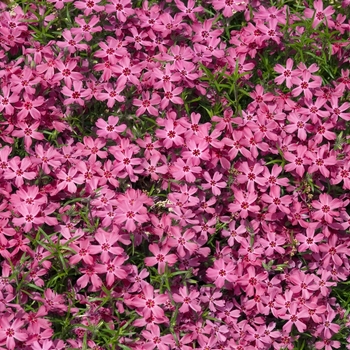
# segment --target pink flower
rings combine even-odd
[[[82,34],[78,34],[73,38],[71,31],[67,29],[65,29],[62,34],[63,38],[67,41],[57,41],[56,44],[61,48],[68,48],[69,53],[74,54],[77,50],[80,51],[86,51],[89,45],[85,44],[79,44],[79,42],[83,40],[83,36]]]
[[[197,312],[201,312],[201,308],[198,302],[198,297],[200,294],[198,291],[192,290],[189,293],[187,287],[184,286],[179,288],[179,294],[174,293],[172,296],[175,302],[180,303],[182,304],[179,310],[181,313],[185,313],[189,311],[191,307],[191,309]]]
[[[215,174],[211,177],[209,173],[207,172],[208,171],[204,172],[203,177],[207,182],[207,183],[202,184],[203,189],[211,189],[212,193],[216,196],[220,196],[221,192],[220,188],[225,188],[227,185],[227,183],[223,181],[220,182],[221,178],[222,180],[223,175],[218,172],[213,173]]]
[[[134,99],[132,104],[139,107],[136,112],[137,117],[145,113],[145,111],[154,116],[158,116],[158,110],[154,107],[152,106],[159,105],[161,99],[159,95],[155,93],[152,96],[152,98],[150,98],[150,93],[151,92],[147,91],[146,92],[142,92],[142,100],[138,99]]]
[[[100,21],[98,17],[96,16],[92,16],[87,24],[83,18],[79,17],[75,17],[75,22],[79,24],[81,28],[72,28],[71,31],[73,35],[79,34],[83,34],[85,40],[88,41],[92,40],[93,37],[92,34],[98,32],[102,31],[102,27],[100,26],[95,27],[96,24]],[[76,6],[76,1],[75,4]]]
[[[265,185],[266,181],[265,179],[259,176],[258,175],[262,173],[264,169],[262,165],[257,163],[251,166],[249,166],[248,162],[244,162],[239,165],[238,169],[240,173],[236,178],[237,182],[241,184],[243,183],[247,183],[247,190],[251,192],[255,192],[255,184],[258,184],[262,186]]]
[[[293,74],[292,68],[293,66],[293,60],[290,58],[288,58],[286,64],[286,68],[279,64],[277,64],[274,68],[275,71],[281,74],[281,75],[275,78],[274,81],[279,85],[286,81],[286,86],[290,89],[292,86],[292,79],[293,75],[295,75],[295,71]]]
[[[100,290],[103,283],[101,279],[97,274],[98,273],[103,273],[105,270],[96,265],[96,266],[91,265],[83,268],[79,270],[81,274],[81,275],[76,282],[78,288],[84,288],[88,285],[89,281],[92,285],[90,288],[92,292]]]
[[[117,140],[119,137],[119,133],[124,132],[127,126],[124,124],[118,125],[119,119],[119,117],[115,116],[109,116],[107,121],[101,118],[97,119],[96,125],[99,129],[96,134],[100,137],[111,138],[109,139]]]
[[[269,230],[268,229],[267,235],[267,239],[262,238],[261,237],[259,241],[261,244],[265,249],[265,255],[270,256],[277,253],[281,254],[285,254],[285,249],[281,246],[284,245],[286,241],[284,237],[280,235],[276,235],[276,232]]]
[[[33,225],[39,225],[44,223],[45,219],[44,218],[39,216],[40,210],[41,212],[41,207],[36,204],[29,206],[23,204],[17,207],[17,209],[18,213],[23,216],[19,218],[15,217],[13,219],[13,223],[17,226],[22,226],[24,223],[24,228],[22,229],[26,232],[29,232]]]
[[[23,342],[28,338],[28,334],[20,329],[24,326],[24,321],[21,320],[17,318],[12,322],[10,323],[11,319],[12,321],[13,316],[6,317],[3,315],[0,320],[0,342],[5,341],[6,343],[6,348],[9,350],[14,350],[16,345],[15,339],[18,341]]]
[[[72,265],[76,265],[79,261],[83,260],[85,264],[91,265],[94,263],[94,259],[91,255],[97,254],[96,250],[93,251],[91,248],[92,247],[89,240],[87,239],[83,239],[85,240],[80,240],[71,244],[70,245],[70,249],[71,248],[77,253],[70,257],[69,262]]]
[[[235,273],[232,272],[236,269],[232,262],[229,262],[227,265],[223,259],[220,259],[215,261],[214,262],[213,268],[208,268],[206,272],[207,277],[212,281],[213,281],[216,287],[220,288],[224,287],[225,281],[234,282],[238,279]]]
[[[326,25],[334,26],[334,23],[331,16],[335,11],[332,6],[329,6],[325,8],[327,9],[323,9],[323,1],[321,0],[315,0],[313,4],[315,11],[309,8],[305,9],[304,14],[306,18],[313,18],[312,28],[313,27],[314,28],[319,24],[324,21]]]
[[[76,1],[74,2],[74,6],[79,9],[84,10],[84,16],[89,16],[93,11],[98,12],[99,12],[103,11],[105,7],[100,5],[98,5],[101,1],[98,0],[94,1],[88,0],[84,0],[86,1]]]
[[[150,284],[146,283],[142,285],[142,295],[137,296],[128,301],[130,305],[140,309],[140,311],[145,319],[153,316],[161,320],[164,316],[164,312],[160,305],[164,304],[168,300],[168,296],[165,294],[158,294],[157,292],[155,297],[154,295],[155,293],[153,288]]]
[[[280,196],[281,192],[281,188],[278,186],[272,186],[270,189],[270,195],[264,193],[261,198],[264,202],[269,204],[268,209],[269,213],[276,213],[277,209],[286,214],[289,214],[290,212],[289,206],[292,202],[292,198],[290,195]]]
[[[260,211],[260,207],[258,205],[254,205],[255,202],[257,198],[257,194],[253,192],[249,192],[245,194],[241,191],[236,191],[235,194],[235,199],[234,203],[229,204],[229,211],[232,213],[239,212],[241,218],[245,219],[248,215],[248,212],[258,212]]]
[[[26,123],[20,122],[16,125],[22,130],[14,130],[12,133],[13,136],[18,137],[24,137],[24,141],[26,149],[30,147],[32,143],[32,139],[40,140],[44,140],[44,136],[42,133],[35,131],[39,126],[40,124],[39,120],[31,125],[29,125]]]
[[[175,0],[175,3],[177,7],[183,14],[183,16],[188,16],[194,23],[196,20],[195,13],[198,12],[202,12],[203,10],[201,6],[197,7],[193,7],[195,6],[195,1],[193,0],[188,0],[187,6],[182,2],[179,0]]]
[[[166,245],[161,247],[161,248],[156,244],[150,244],[148,250],[149,248],[150,252],[155,256],[153,257],[148,257],[144,259],[146,266],[153,266],[157,264],[158,264],[158,273],[162,275],[165,271],[165,267],[167,263],[168,266],[172,266],[176,263],[177,259],[177,258],[175,254],[168,254],[171,249],[172,248]]]
[[[176,180],[180,180],[184,178],[188,182],[192,183],[196,180],[196,176],[193,174],[197,174],[201,173],[202,169],[202,168],[198,166],[194,166],[192,158],[188,158],[185,163],[182,158],[178,158],[177,160],[172,167],[171,166],[170,172]]]
[[[116,279],[121,280],[126,279],[128,274],[123,265],[122,264],[127,260],[127,257],[121,256],[117,256],[112,260],[108,260],[106,261],[102,264],[97,264],[94,266],[95,270],[99,273],[106,273],[106,279],[107,285],[108,287],[112,286]]]
[[[297,155],[293,154],[289,152],[284,152],[284,158],[291,163],[285,165],[284,170],[289,171],[295,170],[297,174],[301,177],[303,177],[305,170],[305,165],[309,165],[312,161],[310,159],[306,157],[307,152],[307,148],[306,146],[298,145],[296,151],[297,151]]]
[[[198,247],[197,243],[193,242],[192,241],[192,240],[195,236],[195,231],[191,229],[187,229],[183,234],[181,234],[181,230],[180,228],[176,226],[177,227],[173,227],[172,234],[172,239],[171,246],[177,247],[177,251],[179,256],[183,258],[184,257],[186,256],[186,251],[188,251],[191,255],[196,251]]]
[[[112,234],[101,229],[98,229],[95,235],[95,240],[100,244],[98,245],[91,245],[90,248],[91,254],[98,254],[100,253],[101,260],[102,262],[106,262],[110,257],[114,257],[116,255],[120,255],[122,254],[124,250],[120,247],[119,246],[115,246],[115,244],[118,240],[118,236]]]
[[[143,330],[141,333],[144,338],[148,340],[142,347],[146,350],[151,350],[155,348],[159,350],[167,350],[172,349],[175,343],[174,342],[173,336],[171,334],[163,335],[165,336],[160,336],[160,328],[156,325],[148,325],[150,326],[146,329],[148,330]]]
[[[118,86],[124,87],[128,81],[135,85],[135,86],[139,86],[140,84],[138,77],[142,69],[140,64],[131,64],[130,60],[126,55],[119,60],[117,61],[118,65],[114,65],[111,70],[119,75],[117,82]]]
[[[183,159],[191,159],[194,166],[195,165],[199,165],[202,159],[204,161],[208,161],[210,160],[210,156],[209,151],[207,148],[207,144],[205,141],[201,141],[197,144],[193,139],[189,139],[186,144],[188,149],[188,150],[183,152],[182,155]]]
[[[82,97],[86,97],[90,95],[91,93],[91,89],[83,89],[83,85],[82,81],[78,80],[80,81],[73,81],[73,84],[74,90],[70,90],[66,85],[62,89],[62,94],[68,97],[70,97],[64,101],[64,104],[67,105],[74,103],[78,103],[79,105],[84,106],[85,104],[84,99],[83,101]]]
[[[182,93],[183,89],[184,88],[179,87],[173,88],[173,86],[172,85],[168,86],[164,86],[164,96],[160,103],[160,106],[163,111],[168,106],[170,102],[181,105],[185,103],[184,102],[178,95]]]
[[[310,75],[312,74],[308,71],[305,71],[302,75],[302,80],[298,77],[293,77],[292,80],[293,85],[297,85],[297,87],[292,90],[292,94],[294,97],[299,96],[303,91],[305,98],[312,100],[313,94],[310,89],[314,89],[320,87],[321,87],[322,83],[321,77],[313,76]],[[314,80],[310,82],[311,76]]]
[[[284,319],[289,321],[283,326],[283,331],[286,332],[290,333],[293,325],[294,324],[297,328],[299,332],[304,332],[307,328],[306,324],[299,320],[305,318],[307,319],[309,316],[308,310],[307,309],[303,307],[298,312],[298,303],[296,302],[292,302],[290,306],[289,313],[290,314],[280,315],[280,318]]]
[[[323,332],[324,336],[326,339],[330,339],[333,335],[334,333],[338,333],[340,329],[340,325],[335,323],[330,322],[337,316],[337,313],[331,308],[329,304],[327,304],[327,315],[323,314],[321,315],[322,319],[322,324],[321,324],[317,327],[317,331],[319,335]]]
[[[299,233],[294,237],[299,241],[297,242],[301,243],[298,247],[298,251],[301,252],[307,251],[309,249],[314,252],[317,253],[319,252],[319,247],[317,243],[321,242],[325,236],[321,233],[317,233],[319,234],[315,235],[315,231],[316,225],[314,225],[310,223],[307,228],[306,231],[306,237],[303,233]]]
[[[125,223],[125,228],[130,232],[135,231],[136,227],[135,222],[142,223],[146,222],[148,219],[147,211],[143,204],[143,200],[137,200],[132,203],[126,200],[119,201],[118,207],[115,212],[114,221],[117,224],[121,224]]]
[[[339,211],[338,213],[339,208],[341,208],[343,204],[341,200],[337,199],[333,199],[330,195],[323,193],[319,195],[319,200],[316,200],[312,201],[312,206],[318,210],[314,212],[312,216],[314,220],[317,220],[324,219],[326,222],[331,223],[333,222],[333,217],[338,216],[339,216]]]
[[[333,264],[339,267],[339,266],[343,265],[343,260],[339,255],[339,254],[343,254],[350,255],[350,253],[346,243],[338,244],[337,246],[337,242],[338,238],[337,235],[333,234],[328,238],[328,243],[320,244],[319,246],[319,250],[324,253],[325,253],[323,257],[323,266],[324,268],[328,267],[331,261],[331,259]]]
[[[59,82],[63,80],[68,89],[71,89],[72,85],[72,81],[79,81],[83,79],[83,75],[79,72],[73,71],[76,67],[78,63],[76,60],[71,60],[64,64],[61,60],[57,60],[56,63],[56,67],[59,71],[59,73],[56,73],[52,78],[54,83],[55,82]]]
[[[287,118],[290,123],[284,127],[284,129],[287,133],[294,134],[296,130],[297,131],[297,135],[300,140],[305,141],[307,138],[307,133],[311,133],[313,130],[313,126],[307,123],[307,122],[310,118],[310,116],[292,112],[288,114]]]
[[[78,169],[73,167],[68,170],[68,173],[62,170],[57,174],[57,178],[61,180],[63,180],[57,184],[56,191],[58,192],[66,188],[67,186],[68,192],[73,193],[74,193],[78,190],[76,184],[83,184],[85,180],[83,174],[78,174],[77,176]]]
[[[156,131],[156,136],[159,138],[163,139],[163,145],[168,149],[172,147],[174,142],[176,146],[178,146],[183,145],[184,141],[183,137],[181,135],[185,133],[186,129],[179,124],[175,125],[174,121],[171,119],[166,119],[164,122],[164,130],[158,129]]]
[[[256,274],[255,266],[249,266],[247,269],[247,274],[243,275],[243,276],[238,278],[238,283],[244,291],[249,297],[254,295],[254,293],[263,294],[265,290],[265,285],[268,273],[266,271],[260,272],[262,273]]]
[[[131,1],[129,0],[111,0],[112,4],[108,4],[105,6],[105,10],[107,14],[113,13],[117,15],[118,20],[122,22],[126,22],[127,18],[128,17],[134,14],[134,11],[131,6]]]
[[[1,113],[4,109],[6,113],[7,114],[12,115],[14,112],[14,107],[11,105],[19,101],[19,97],[18,95],[14,93],[11,95],[10,96],[11,90],[7,86],[3,86],[2,89],[2,96],[0,93],[0,111]]]

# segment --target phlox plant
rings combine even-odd
[[[190,0],[53,0],[33,1],[13,0],[8,4],[0,2],[0,349],[51,350],[69,349],[118,350],[176,350],[350,349],[350,195],[350,84],[349,67],[350,1]]]

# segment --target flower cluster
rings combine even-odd
[[[348,2],[342,1],[343,8],[329,5],[318,0],[300,12],[300,6],[272,6],[268,1],[224,0],[193,1],[55,0],[25,3],[10,9],[1,3],[0,29],[0,350],[109,349],[160,350],[179,349],[292,349],[306,343],[318,349],[338,348],[347,343],[350,322],[341,299],[331,292],[350,278],[349,200],[350,181],[349,106],[350,88],[348,39],[350,31]]]

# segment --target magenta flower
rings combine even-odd
[[[16,208],[18,212],[21,216],[20,218],[14,217],[12,220],[15,226],[21,226],[24,224],[23,228],[24,232],[29,232],[33,225],[40,225],[44,223],[45,219],[39,215],[41,211],[41,207],[36,204],[35,204],[28,206],[24,204],[22,204]]]
[[[339,332],[341,326],[339,324],[333,323],[332,324],[332,320],[337,316],[337,313],[331,308],[329,304],[327,304],[327,313],[321,315],[322,319],[322,324],[320,324],[317,328],[318,335],[323,333],[323,334],[326,339],[330,339],[333,335],[334,334]]]
[[[312,76],[310,72],[309,71],[305,71],[302,75],[302,79],[296,76],[292,78],[292,81],[293,85],[297,85],[297,87],[292,90],[292,94],[294,97],[299,96],[303,91],[305,98],[306,98],[311,100],[313,96],[313,92],[309,89],[314,89],[320,87],[321,87],[322,83],[321,77]],[[313,77],[313,81],[310,82],[310,79]]]
[[[185,163],[182,158],[178,158],[176,162],[173,165],[170,170],[170,172],[176,180],[180,180],[184,178],[185,178],[186,181],[191,183],[195,182],[196,178],[197,177],[193,174],[197,174],[201,173],[202,169],[202,168],[198,166],[194,166],[192,158],[188,158]]]
[[[83,18],[79,17],[75,17],[75,22],[79,24],[81,28],[73,28],[72,27],[71,32],[73,35],[82,34],[85,40],[88,41],[92,40],[93,37],[92,34],[98,32],[102,31],[102,27],[100,26],[96,26],[97,23],[99,23],[100,19],[95,15],[91,17],[89,22],[87,23]],[[76,5],[76,1],[75,4],[73,5]]]
[[[270,256],[277,253],[281,254],[285,254],[285,249],[281,246],[284,245],[286,241],[284,237],[280,235],[277,235],[276,232],[268,230],[267,235],[267,239],[262,238],[261,237],[259,241],[262,247],[265,248],[265,255]]]
[[[147,319],[153,315],[153,316],[161,320],[164,316],[164,312],[160,305],[165,304],[169,297],[165,294],[161,294],[155,293],[153,286],[147,283],[142,285],[142,295],[137,296],[128,301],[127,303],[140,309],[141,314]]]
[[[187,151],[183,151],[182,154],[183,159],[191,159],[194,166],[195,165],[199,165],[201,162],[201,160],[205,161],[209,161],[211,157],[210,156],[207,144],[204,140],[199,142],[198,145],[193,139],[189,139],[186,144],[188,149]]]
[[[140,84],[138,77],[141,71],[142,70],[141,65],[135,64],[131,64],[130,60],[126,55],[119,60],[117,61],[118,65],[114,65],[111,70],[119,75],[119,76],[117,80],[118,86],[124,87],[128,81],[135,85],[135,86],[139,86]]]
[[[180,228],[176,227],[174,227],[172,231],[172,241],[171,245],[177,247],[177,251],[178,255],[182,258],[186,256],[186,251],[188,251],[191,255],[196,251],[198,247],[197,243],[191,241],[195,236],[195,231],[191,229],[187,229],[182,235]]]
[[[93,11],[96,12],[100,12],[104,10],[106,8],[105,7],[98,4],[102,1],[98,0],[87,0],[83,1],[75,1],[74,4],[75,7],[81,10],[84,10],[84,16],[89,16]]]
[[[325,24],[329,26],[334,26],[334,23],[331,16],[335,11],[332,6],[329,6],[324,9],[323,6],[323,1],[321,0],[315,0],[313,4],[315,10],[313,10],[309,8],[305,9],[304,14],[305,18],[313,18],[312,28],[313,27],[314,28],[322,22],[324,21]]]
[[[114,221],[117,224],[125,224],[125,228],[130,232],[135,231],[136,227],[135,222],[142,223],[147,222],[148,218],[147,212],[143,204],[143,200],[137,200],[132,203],[126,200],[122,200],[124,201],[119,202],[118,207],[115,212]]]
[[[19,96],[18,95],[14,93],[10,95],[11,91],[7,86],[3,86],[2,89],[2,96],[0,93],[0,111],[1,113],[4,109],[6,113],[7,114],[12,115],[14,112],[14,107],[11,105],[15,103],[19,100]]]
[[[107,121],[101,118],[97,119],[96,126],[100,129],[96,131],[99,137],[103,137],[108,138],[115,140],[119,138],[119,133],[123,132],[126,128],[125,124],[118,125],[119,119],[119,117],[115,116],[109,116]]]
[[[168,149],[172,147],[174,142],[176,146],[180,146],[184,143],[184,139],[181,135],[185,133],[186,129],[179,124],[175,125],[174,121],[171,119],[166,119],[164,122],[164,130],[158,129],[156,131],[156,136],[159,138],[163,139],[163,145]]]
[[[248,162],[244,162],[239,165],[238,169],[240,173],[236,178],[237,182],[241,184],[243,183],[247,183],[247,189],[250,193],[255,191],[255,186],[253,185],[257,184],[263,186],[265,185],[266,181],[263,177],[257,176],[263,172],[264,168],[262,165],[257,163],[251,166],[249,166]]]
[[[319,249],[321,252],[325,253],[323,257],[323,266],[324,268],[328,267],[332,259],[333,264],[339,267],[339,266],[343,265],[343,260],[339,255],[339,254],[343,254],[350,255],[350,253],[346,243],[338,244],[337,246],[337,242],[338,238],[337,235],[334,234],[329,237],[328,242],[329,243],[320,244]]]
[[[175,254],[168,254],[171,249],[172,248],[166,245],[161,247],[161,248],[156,244],[151,244],[148,248],[154,256],[155,257],[147,257],[144,259],[146,266],[153,266],[157,264],[158,264],[158,273],[162,275],[165,271],[165,267],[167,263],[168,266],[172,266],[176,263],[177,259],[177,258]]]
[[[231,248],[233,246],[235,242],[236,242],[240,243],[243,239],[243,235],[247,232],[246,228],[242,223],[237,229],[236,227],[236,223],[235,221],[231,221],[229,225],[228,230],[222,230],[222,236],[226,237],[230,237],[228,239],[228,244]]]
[[[49,329],[51,326],[51,322],[49,322],[49,320],[43,317],[48,315],[48,313],[44,305],[41,305],[37,311],[35,312],[30,312],[24,316],[24,318],[29,324],[27,330],[31,333],[39,333],[41,329],[46,330],[44,329]]]
[[[291,163],[285,165],[284,169],[289,172],[290,171],[295,170],[297,174],[301,177],[303,177],[305,170],[305,165],[307,165],[311,164],[311,160],[306,156],[307,154],[307,148],[306,146],[298,145],[296,151],[297,151],[297,155],[293,154],[289,152],[284,152],[284,158]]]
[[[127,259],[127,257],[121,256],[117,256],[112,260],[108,260],[106,261],[102,264],[97,264],[94,266],[95,270],[99,273],[106,273],[106,279],[107,285],[108,287],[112,286],[116,279],[121,280],[125,279],[126,278],[128,274],[123,265],[122,267],[122,265]]]
[[[57,46],[63,49],[63,48],[67,48],[70,54],[74,54],[77,50],[79,51],[83,51],[87,50],[88,46],[87,44],[80,44],[80,43],[84,38],[82,34],[78,34],[73,37],[71,31],[67,29],[63,31],[62,35],[63,37],[66,41],[58,41],[56,42]]]
[[[257,198],[257,194],[253,192],[249,192],[245,194],[241,191],[236,191],[235,194],[235,199],[234,203],[229,204],[229,211],[232,213],[239,212],[241,218],[245,218],[248,216],[248,212],[259,212],[261,208],[257,205],[252,204],[255,203]]]
[[[333,218],[340,215],[338,210],[339,210],[343,205],[342,201],[338,199],[333,199],[330,195],[323,193],[319,195],[319,200],[316,200],[312,201],[312,206],[316,209],[317,209],[313,214],[312,216],[314,220],[319,220],[324,219],[327,223],[331,223],[333,222]]]
[[[261,198],[264,202],[269,204],[268,209],[269,213],[276,213],[277,209],[286,214],[289,214],[290,212],[289,206],[292,202],[292,198],[290,195],[280,196],[281,192],[281,188],[278,186],[272,186],[270,189],[270,195],[264,193]]]
[[[241,277],[238,278],[238,283],[246,294],[246,295],[250,297],[254,295],[255,294],[263,294],[265,290],[266,281],[267,279],[267,275],[268,275],[266,271],[260,272],[262,273],[257,274],[254,266],[249,266],[247,269],[247,273]]]
[[[173,88],[173,86],[171,85],[169,86],[164,86],[164,96],[160,103],[160,106],[163,111],[169,104],[171,102],[175,104],[179,104],[181,105],[184,103],[181,97],[178,97],[178,95],[182,93],[183,89],[184,88],[179,87]]]
[[[298,310],[298,303],[296,302],[292,302],[290,306],[289,313],[290,314],[280,315],[280,318],[284,319],[289,321],[283,326],[283,331],[286,332],[290,333],[293,325],[295,325],[297,328],[299,332],[304,332],[307,328],[306,324],[301,321],[301,319],[305,318],[306,320],[309,316],[309,313],[307,309],[303,307],[302,308]]]
[[[124,251],[124,249],[115,245],[116,242],[118,242],[118,236],[104,230],[98,229],[94,236],[99,245],[93,245],[89,246],[91,254],[100,254],[101,260],[103,262],[105,262],[116,255],[121,255]]]
[[[146,329],[148,330],[143,330],[141,333],[144,338],[148,340],[147,341],[142,347],[146,350],[152,350],[155,348],[159,350],[165,350],[172,349],[175,343],[172,335],[168,334],[163,336],[160,335],[160,328],[156,325],[152,325],[152,324]]]
[[[139,116],[145,113],[145,111],[154,116],[158,116],[158,110],[153,106],[159,105],[161,99],[159,95],[155,93],[152,96],[152,98],[150,98],[150,93],[151,92],[147,91],[146,92],[142,92],[142,100],[138,99],[134,99],[132,104],[139,107],[136,112],[136,116]]]
[[[235,269],[235,267],[231,261],[227,265],[223,259],[220,259],[215,261],[214,262],[213,268],[208,268],[206,272],[207,277],[212,281],[213,281],[216,287],[221,288],[225,285],[225,281],[234,282],[237,280],[237,275],[233,272]]]
[[[346,121],[350,121],[350,113],[348,113],[344,112],[350,108],[350,103],[348,102],[344,102],[340,107],[338,98],[332,97],[331,102],[331,107],[330,107],[327,105],[325,105],[325,108],[333,114],[331,115],[336,117],[335,121],[332,117],[332,119],[335,123],[338,119],[339,118],[341,118]]]
[[[140,158],[133,157],[134,153],[134,149],[129,148],[128,149],[122,152],[120,149],[113,152],[111,152],[115,158],[116,159],[116,163],[114,169],[120,172],[124,171],[124,174],[120,174],[120,177],[124,177],[129,176],[130,181],[135,182],[136,182],[138,178],[135,174],[135,173],[139,173],[143,171],[142,170],[134,169],[134,166],[139,165],[142,163],[142,159]]]
[[[32,163],[28,157],[24,157],[21,161],[18,156],[15,157],[8,161],[8,167],[5,171],[3,175],[5,179],[9,180],[10,179],[15,179],[15,184],[19,189],[24,183],[24,179],[31,180],[32,180],[37,176],[37,172],[31,171],[25,171],[32,166]]]
[[[24,94],[23,99],[24,101],[22,102],[20,107],[15,107],[20,110],[18,114],[17,114],[20,120],[23,121],[29,114],[33,119],[40,120],[41,118],[41,112],[35,107],[38,107],[44,104],[44,99],[43,97],[39,97],[36,99],[32,99],[31,95]]]
[[[81,174],[77,175],[78,171],[78,169],[71,167],[68,171],[68,173],[62,170],[57,174],[57,178],[61,180],[63,180],[57,184],[56,191],[58,192],[66,188],[67,186],[68,192],[73,193],[74,193],[78,190],[76,184],[83,184],[85,180],[84,176]]]
[[[316,225],[309,223],[309,224],[306,230],[306,235],[301,233],[299,233],[294,237],[299,241],[297,242],[301,243],[298,247],[298,251],[300,252],[304,252],[308,250],[309,249],[314,252],[317,253],[319,252],[319,247],[317,243],[321,242],[323,240],[324,236],[321,232],[315,235]]]
[[[200,312],[201,311],[201,307],[198,303],[198,297],[200,294],[198,291],[194,290],[188,291],[187,287],[184,286],[179,288],[179,294],[175,293],[172,296],[175,302],[180,303],[182,304],[179,310],[181,313],[185,313],[189,311],[191,309],[190,308],[196,312]]]
[[[207,171],[203,173],[203,178],[208,182],[203,184],[202,185],[203,189],[211,189],[213,195],[218,196],[222,193],[221,192],[220,188],[225,188],[227,185],[227,183],[223,181],[220,181],[224,175],[217,172],[214,173],[213,177],[211,177],[209,173]]]
[[[329,178],[330,174],[329,168],[337,163],[337,160],[335,154],[329,155],[330,156],[325,156],[325,152],[327,151],[327,146],[326,145],[322,146],[318,149],[316,154],[312,152],[307,151],[307,155],[313,163],[308,167],[308,172],[311,174],[317,171],[320,171],[323,176],[325,176],[325,178]]]
[[[284,127],[284,129],[287,133],[294,134],[296,130],[297,131],[297,135],[300,140],[305,141],[307,138],[307,133],[311,133],[313,130],[313,126],[307,123],[307,121],[311,118],[307,115],[303,115],[298,113],[292,112],[288,114],[287,118],[290,123]]]
[[[13,316],[6,317],[3,315],[0,320],[0,343],[5,342],[7,350],[14,350],[16,345],[15,338],[17,341],[24,342],[28,338],[28,334],[20,329],[24,326],[24,321],[17,319],[10,323]]]
[[[283,83],[284,81],[286,82],[286,86],[290,89],[292,86],[292,78],[295,73],[292,69],[293,69],[293,60],[290,58],[288,58],[286,64],[286,68],[279,64],[277,64],[274,68],[275,71],[281,74],[281,75],[275,78],[274,81],[279,85]]]
[[[105,6],[105,10],[108,14],[112,13],[117,15],[118,20],[122,22],[126,22],[127,18],[128,17],[134,14],[134,10],[132,8],[131,4],[131,0],[112,0],[112,4],[108,4]]]
[[[71,248],[77,253],[70,257],[69,262],[72,265],[76,265],[79,261],[83,260],[85,264],[92,265],[94,262],[94,258],[90,255],[99,254],[98,250],[96,253],[96,250],[92,251],[90,241],[87,239],[83,239],[85,240],[80,240],[70,244],[70,248]]]
[[[85,97],[89,96],[91,93],[91,89],[87,88],[88,89],[83,89],[83,85],[82,81],[78,80],[80,81],[73,81],[73,86],[74,90],[69,89],[66,85],[62,89],[62,94],[68,97],[70,97],[64,101],[64,104],[67,105],[74,103],[78,103],[79,105],[84,106],[85,102],[82,98]]]
[[[57,73],[52,77],[54,83],[55,82],[59,82],[63,80],[68,89],[72,89],[72,81],[79,81],[83,79],[83,75],[79,72],[73,71],[76,67],[78,63],[76,60],[71,60],[64,64],[61,60],[57,60],[55,63],[56,68],[60,71]]]

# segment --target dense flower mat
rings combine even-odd
[[[18,1],[2,6],[0,17],[0,79],[0,349],[52,350],[57,349],[213,350],[236,349],[345,349],[349,341],[350,210],[350,152],[349,1],[329,3],[320,1],[209,0],[197,1],[64,0]]]

